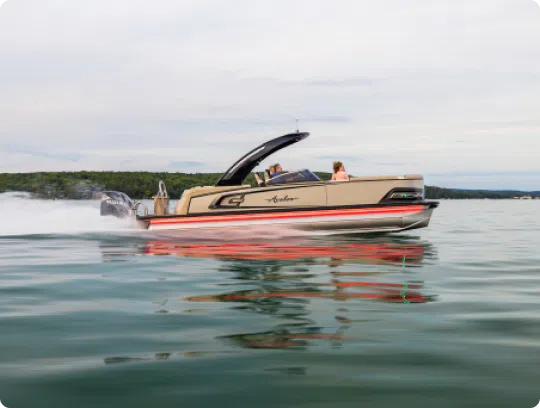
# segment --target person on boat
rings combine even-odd
[[[283,170],[280,164],[278,163],[277,162],[274,166],[274,172],[271,171],[271,176],[272,178],[278,176],[283,173]]]
[[[334,171],[332,176],[332,180],[335,181],[349,181],[350,179],[349,175],[348,175],[342,162],[340,161],[335,161],[333,164],[333,169]]]

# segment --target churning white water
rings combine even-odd
[[[304,237],[314,235],[313,232],[293,230],[281,225],[254,226],[240,230],[231,230],[227,228],[210,230],[203,230],[152,232],[140,230],[133,219],[120,219],[110,216],[100,216],[100,200],[50,200],[32,199],[28,193],[10,192],[0,194],[0,212],[3,218],[0,228],[0,236],[12,236],[46,234],[71,234],[92,233],[135,234],[141,237],[151,237],[173,239],[186,242],[200,240],[235,241],[248,239],[253,240],[278,240],[293,236],[299,236]],[[144,203],[151,209],[153,203],[149,201]]]
[[[28,193],[9,192],[0,194],[0,214],[2,214],[2,222],[0,226],[0,236],[46,234],[65,234],[99,232],[115,232],[131,230],[136,227],[132,220],[101,216],[99,209],[100,202],[87,200],[81,201],[32,199]]]

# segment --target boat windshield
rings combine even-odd
[[[287,173],[282,174],[271,179],[265,184],[270,185],[277,185],[282,184],[303,182],[316,181],[321,181],[319,177],[309,170],[304,168],[303,170],[295,171]]]

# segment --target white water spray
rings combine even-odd
[[[260,240],[267,241],[280,240],[290,237],[306,237],[314,234],[313,232],[293,230],[280,225],[255,226],[241,230],[230,231],[227,227],[221,230],[181,231],[153,232],[140,230],[133,219],[121,219],[110,216],[105,217],[100,215],[100,200],[50,200],[32,199],[28,193],[9,192],[0,194],[0,213],[3,218],[0,228],[0,236],[18,236],[42,234],[57,234],[110,233],[123,235],[126,233],[148,238],[156,238],[189,242],[194,241],[225,241]]]
[[[87,201],[47,200],[31,199],[28,193],[12,193],[0,193],[0,212],[2,219],[0,226],[0,236],[46,234],[69,234],[103,232],[117,232],[131,230],[135,227],[133,220],[100,216],[99,201]]]

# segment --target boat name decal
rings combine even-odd
[[[266,199],[266,201],[276,203],[292,201],[299,199],[295,197],[290,197],[287,195],[286,195],[283,197],[278,197],[277,195],[269,199]]]

